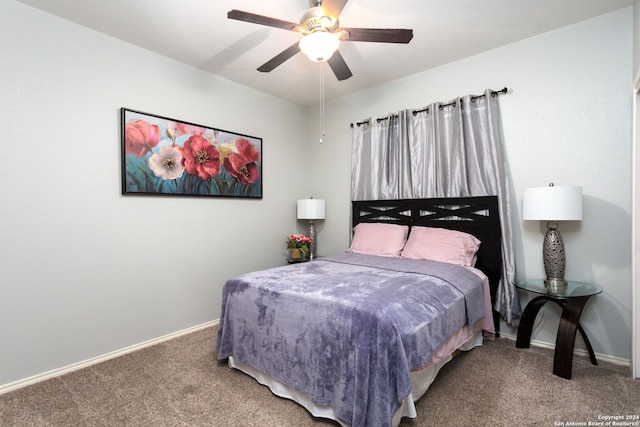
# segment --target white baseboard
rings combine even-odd
[[[23,379],[2,385],[0,385],[0,395],[35,383],[59,376],[81,369],[151,346],[216,325],[220,322],[218,319],[156,338],[99,356]],[[600,353],[596,353],[597,359],[619,365],[630,367],[630,359],[626,359]],[[537,347],[554,350],[554,345],[543,341],[531,340],[531,345]],[[588,351],[581,349],[575,349],[575,353],[585,357],[588,356]],[[515,341],[516,337],[512,335],[501,332],[500,336]]]
[[[198,325],[179,331],[156,338],[99,356],[66,366],[3,385],[0,385],[0,395],[35,383],[59,376],[81,369],[148,347],[185,335],[210,327],[217,325],[220,319]]]
[[[627,359],[614,356],[594,352],[596,356],[597,360],[599,360],[611,363],[618,365],[630,367],[630,359]],[[555,345],[543,341],[531,340],[531,346],[553,350],[555,349]],[[575,348],[574,353],[588,358],[589,354],[586,349]],[[500,332],[500,336],[510,340],[516,341],[516,336]]]

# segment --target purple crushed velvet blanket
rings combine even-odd
[[[483,284],[478,276],[465,268],[443,263],[345,253],[336,256],[245,274],[227,281],[223,291],[222,310],[218,334],[218,360],[232,356],[238,361],[251,366],[306,394],[317,404],[332,407],[339,421],[351,426],[389,426],[400,403],[411,391],[410,372],[423,366],[438,347],[460,328],[484,317]]]

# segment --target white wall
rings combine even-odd
[[[508,86],[509,94],[500,97],[506,144],[513,180],[516,207],[515,218],[518,278],[539,278],[544,276],[541,257],[544,224],[523,223],[519,214],[523,189],[554,182],[558,185],[582,185],[584,193],[584,219],[581,223],[560,225],[567,252],[567,279],[594,282],[604,286],[604,293],[592,299],[586,307],[582,321],[596,352],[625,359],[630,359],[631,325],[631,142],[632,8],[622,10],[538,36],[340,99],[327,105],[327,135],[323,144],[317,143],[318,111],[310,108],[308,142],[314,161],[315,191],[327,199],[327,218],[319,237],[320,254],[347,249],[349,232],[349,197],[351,130],[349,124],[373,116],[381,116],[407,108],[419,108],[436,101],[446,101],[466,93],[481,94],[486,88],[499,89]],[[545,307],[541,325],[534,332],[533,339],[554,344],[558,318],[558,306]],[[503,326],[505,332],[515,335],[517,330]],[[523,308],[530,296],[522,293]],[[579,337],[576,346],[583,346]]]
[[[243,272],[284,263],[284,238],[295,230],[295,200],[309,194],[302,174],[291,180],[289,165],[304,157],[304,111],[296,106],[238,85],[9,0],[0,0],[0,158],[3,162],[0,173],[0,386],[219,318],[222,285],[226,279]],[[264,199],[185,198],[121,196],[120,191],[120,135],[119,110],[121,106],[263,138]]]
[[[633,28],[633,42],[634,52],[633,56],[634,84],[634,108],[633,127],[634,131],[633,140],[634,153],[633,174],[633,233],[634,239],[632,251],[633,279],[633,305],[632,309],[633,313],[633,337],[632,358],[633,376],[640,379],[640,276],[638,268],[640,267],[640,212],[638,208],[638,201],[640,201],[640,188],[637,183],[638,181],[638,166],[640,163],[640,134],[639,130],[640,120],[640,0],[634,0],[633,11],[634,11]]]
[[[638,71],[640,71],[640,0],[634,0],[633,5],[633,69],[635,73],[636,79],[638,76]]]

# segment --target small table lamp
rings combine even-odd
[[[547,221],[547,231],[544,238],[543,249],[543,259],[546,276],[545,285],[552,288],[565,287],[566,283],[564,277],[566,262],[563,240],[558,230],[558,221],[582,221],[582,186],[554,186],[552,182],[548,187],[539,187],[526,189],[523,195],[523,220],[538,220]]]
[[[311,239],[309,254],[309,259],[315,259],[317,256],[317,237],[314,223],[313,220],[325,219],[325,200],[309,198],[310,199],[301,199],[297,201],[297,219],[304,219],[309,220],[308,229],[308,234]]]

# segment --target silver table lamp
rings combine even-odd
[[[317,237],[314,220],[318,220],[325,219],[325,200],[309,198],[310,199],[301,199],[297,201],[297,219],[309,220],[308,229],[308,234],[311,239],[309,254],[309,259],[312,260],[317,257]]]
[[[558,230],[558,221],[582,221],[582,186],[556,186],[552,183],[547,187],[539,187],[526,189],[523,196],[523,220],[530,220],[547,221],[547,230],[544,238],[543,249],[543,259],[546,276],[545,285],[551,288],[561,288],[567,285],[564,276],[566,264],[566,259],[563,240]]]

